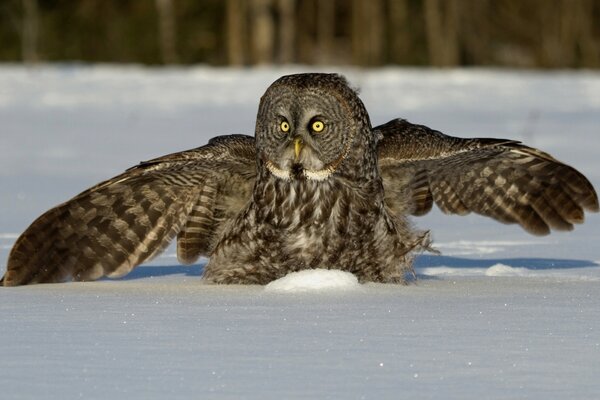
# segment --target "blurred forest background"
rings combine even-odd
[[[29,63],[70,61],[155,64],[181,64],[204,63],[215,65],[306,64],[377,66],[391,64],[417,66],[503,66],[533,68],[600,68],[600,0],[0,0],[0,61]]]

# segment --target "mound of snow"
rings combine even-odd
[[[477,276],[500,277],[522,277],[539,275],[532,272],[526,268],[514,267],[499,263],[486,268],[458,267],[443,266],[439,267],[433,267],[419,268],[418,270],[419,274],[430,276]]]
[[[274,292],[304,292],[316,290],[348,290],[360,288],[357,278],[353,274],[339,270],[314,269],[310,270],[305,270],[297,272],[293,272],[277,280],[273,281],[266,285],[265,291]]]
[[[495,277],[504,276],[524,276],[528,275],[527,269],[508,266],[503,264],[496,264],[486,269],[485,274],[487,276],[497,276]]]

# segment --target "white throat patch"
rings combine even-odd
[[[320,170],[313,170],[303,169],[302,174],[307,180],[318,181],[323,181],[329,178],[334,172],[334,168],[330,166],[330,167]],[[288,170],[284,170],[274,165],[271,161],[267,161],[266,164],[267,169],[276,177],[280,179],[289,181],[293,179],[293,174]]]

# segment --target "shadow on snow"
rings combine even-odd
[[[586,260],[558,259],[544,258],[486,258],[476,259],[455,257],[439,255],[421,255],[416,258],[414,265],[415,268],[433,268],[438,267],[463,268],[488,268],[497,264],[501,264],[516,268],[523,268],[533,270],[566,269],[593,267],[597,267],[600,265],[592,261]]]
[[[448,267],[451,268],[488,268],[497,264],[501,264],[516,268],[524,268],[532,270],[569,269],[580,268],[597,267],[600,265],[592,261],[584,260],[560,259],[532,258],[489,258],[473,259],[447,256],[421,255],[415,259],[414,267],[418,269],[423,268]],[[180,275],[192,277],[201,277],[206,262],[192,265],[161,265],[157,266],[143,265],[136,268],[127,275],[121,278],[121,280],[130,280],[173,275]]]
[[[118,279],[121,280],[132,280],[145,278],[158,277],[173,275],[180,275],[200,278],[203,272],[204,267],[207,263],[198,263],[200,264],[186,265],[160,265],[156,266],[150,265],[142,265],[135,268],[128,274]]]

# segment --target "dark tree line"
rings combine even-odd
[[[244,65],[289,63],[375,66],[388,64],[449,66],[470,65],[488,65],[554,68],[600,68],[600,0],[222,0],[0,0],[0,61],[23,61],[29,63],[44,61],[123,62],[151,64],[206,63],[217,65]]]

